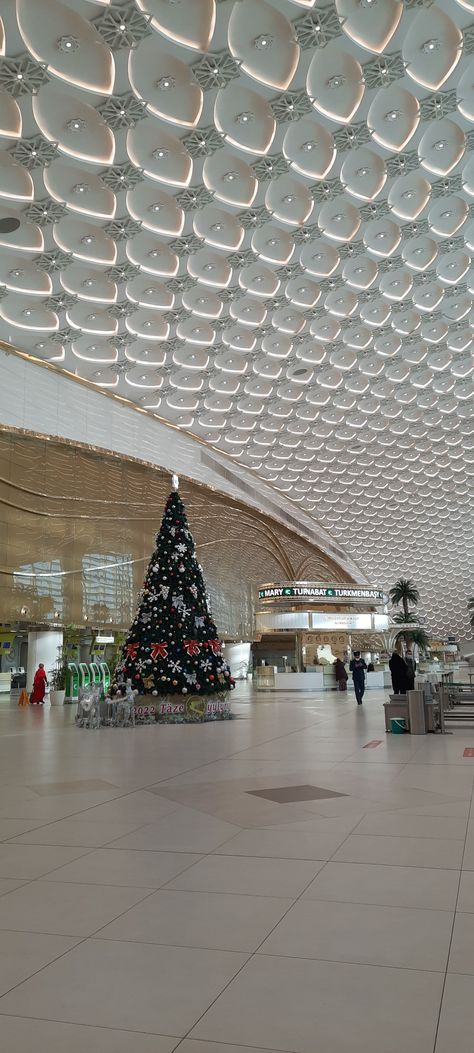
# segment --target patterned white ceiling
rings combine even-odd
[[[474,170],[474,3],[469,0],[339,0],[329,3],[301,0],[2,0],[4,38],[0,70],[0,221],[15,214],[22,220],[16,233],[0,234],[0,337],[189,430],[249,468],[311,514],[348,550],[371,581],[387,585],[402,573],[416,579],[431,630],[467,634],[466,603],[474,551],[472,529],[472,273]]]

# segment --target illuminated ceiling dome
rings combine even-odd
[[[125,0],[14,0],[5,7],[0,36],[0,338],[96,385],[126,397],[234,458],[311,514],[354,557],[367,577],[386,586],[402,573],[416,579],[432,630],[466,632],[466,576],[472,564],[472,350],[474,137],[473,4],[465,0],[334,0]]]

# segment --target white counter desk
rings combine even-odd
[[[325,666],[326,672],[324,676],[322,667],[316,670],[309,670],[305,673],[301,672],[293,673],[276,672],[274,676],[274,690],[298,691],[305,690],[315,692],[327,691],[336,689],[336,683],[333,670]],[[391,688],[391,678],[388,669],[366,673],[366,690],[376,689],[381,690]],[[352,682],[352,677],[349,672],[348,686],[350,690]]]

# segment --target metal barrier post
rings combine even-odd
[[[426,734],[424,707],[424,695],[423,691],[417,690],[407,691],[410,731],[411,734],[422,735]]]

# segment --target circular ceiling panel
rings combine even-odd
[[[471,0],[424,4],[394,0],[334,0],[329,6],[310,0],[109,0],[8,0],[0,44],[0,134],[2,141],[0,188],[0,338],[25,350],[30,358],[79,378],[176,427],[185,429],[253,472],[252,482],[273,486],[354,553],[365,576],[387,587],[399,575],[413,576],[421,590],[425,625],[435,633],[466,631],[462,585],[473,556],[468,500],[473,470],[469,417],[472,399],[473,224],[469,210],[474,194]],[[445,567],[447,584],[441,605],[432,572],[433,561]],[[353,508],[355,480],[364,512],[364,530]]]

